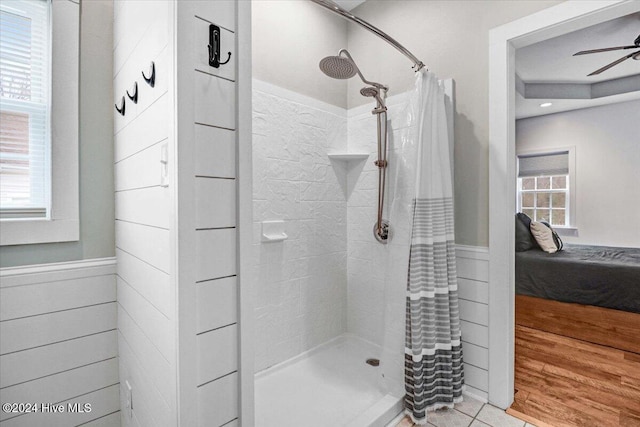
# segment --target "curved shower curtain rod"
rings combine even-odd
[[[410,59],[414,64],[412,67],[416,72],[425,67],[424,63],[416,57],[407,49],[394,39],[376,27],[347,11],[331,0],[310,0],[313,2],[335,13],[348,20],[356,23],[384,40],[394,47]]]

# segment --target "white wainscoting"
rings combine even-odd
[[[489,345],[488,334],[488,268],[489,250],[485,247],[476,247],[456,245],[459,304],[461,323],[466,389],[467,393],[487,402],[488,392],[488,349]]]
[[[0,426],[70,426],[85,425],[109,427],[120,426],[119,402],[118,355],[116,324],[116,258],[100,259],[0,269],[0,402],[5,403],[35,402],[60,403],[66,405],[70,403],[91,403],[91,412],[54,414],[41,412],[26,414],[0,413]]]

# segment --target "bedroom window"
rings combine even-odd
[[[536,221],[548,221],[553,227],[567,228],[571,227],[572,195],[571,189],[572,179],[570,168],[572,155],[570,150],[530,154],[522,154],[518,156],[518,189],[517,200],[518,210],[526,214]]]
[[[553,226],[564,226],[568,225],[568,183],[569,179],[568,175],[558,175],[554,176],[543,176],[519,178],[520,199],[521,211],[536,221],[547,221]]]

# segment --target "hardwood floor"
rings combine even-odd
[[[604,427],[609,426],[640,426],[640,354],[624,351],[554,334],[516,325],[515,368],[515,380],[516,396],[510,412],[522,414],[532,419],[557,427],[572,426]]]

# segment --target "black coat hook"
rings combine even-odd
[[[155,85],[155,64],[152,60],[150,67],[150,75],[148,78],[145,74],[143,70],[142,74],[144,80],[152,87],[156,86]]]
[[[225,64],[229,62],[231,57],[231,52],[228,52],[228,57],[225,62],[220,62],[220,51],[221,37],[220,28],[212,23],[209,27],[209,42],[208,46],[209,58],[209,65],[215,68],[219,68],[220,66]]]
[[[125,114],[125,98],[126,97],[122,96],[121,101],[121,107],[119,108],[117,104],[115,104],[115,108],[123,117]]]
[[[134,104],[137,104],[138,100],[138,87],[137,82],[134,82],[133,94],[130,94],[128,90],[126,90],[127,96],[128,96],[130,100],[132,100]]]

